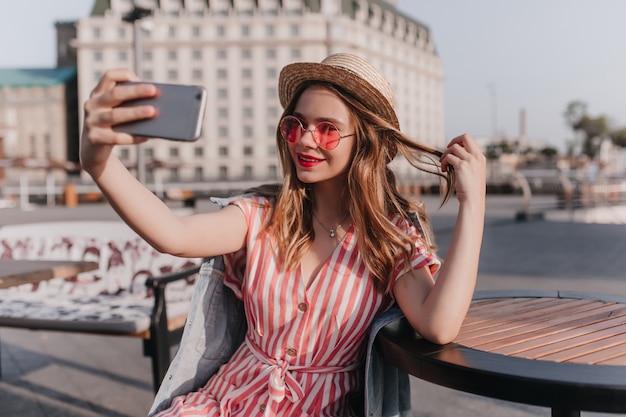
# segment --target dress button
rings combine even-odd
[[[307,309],[307,304],[305,303],[301,303],[298,305],[298,309],[302,312],[305,312]]]
[[[259,407],[259,411],[262,413],[264,413],[264,412],[266,408],[266,404],[261,404]]]
[[[286,353],[290,356],[296,356],[297,352],[294,348],[288,348],[286,351]]]

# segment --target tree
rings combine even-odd
[[[626,148],[626,127],[620,129],[612,131],[610,135],[613,145],[614,144],[619,147]]]
[[[606,117],[602,115],[597,117],[588,116],[586,103],[579,101],[571,101],[568,105],[564,114],[567,124],[576,132],[580,132],[583,134],[582,153],[594,159],[598,152],[602,138],[607,137],[610,131],[609,123]]]
[[[558,150],[555,148],[551,146],[548,146],[541,149],[540,152],[543,156],[549,159],[550,159],[558,155]]]
[[[583,116],[587,115],[587,104],[581,101],[575,100],[568,103],[564,116],[566,119],[567,124],[575,130],[577,130],[575,126],[579,123]]]

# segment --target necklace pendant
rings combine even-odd
[[[330,232],[330,237],[333,238],[335,238],[336,234],[334,229],[330,229],[329,234]]]

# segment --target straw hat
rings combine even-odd
[[[327,57],[320,63],[312,63],[304,62],[291,64],[284,67],[280,74],[278,88],[280,101],[283,108],[287,107],[302,84],[309,81],[318,81],[327,82],[338,86],[349,92],[374,111],[387,120],[399,130],[399,123],[393,107],[394,95],[391,86],[384,76],[375,67],[365,60],[355,55],[346,53],[338,53]]]

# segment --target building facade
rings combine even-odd
[[[149,166],[159,166],[159,162],[168,162],[171,168],[149,168],[146,177],[149,183],[155,179],[155,170],[166,169],[165,180],[198,182],[247,180],[272,181],[281,176],[275,144],[276,126],[282,112],[277,93],[277,83],[280,69],[287,64],[298,61],[318,62],[331,53],[354,52],[369,60],[385,74],[392,84],[396,95],[396,109],[403,132],[416,139],[437,147],[444,146],[443,83],[442,62],[436,51],[432,35],[426,26],[397,10],[393,1],[369,0],[136,0],[136,5],[150,10],[151,15],[140,20],[140,36],[135,43],[133,25],[122,20],[135,6],[132,0],[96,0],[91,15],[78,21],[76,42],[80,101],[84,102],[106,69],[118,67],[137,68],[138,75],[146,81],[203,85],[208,91],[208,101],[201,138],[197,142],[184,144],[162,140],[152,140],[142,146]],[[116,152],[131,165],[136,159],[137,147],[120,147]],[[413,172],[400,164],[396,165],[399,171]]]
[[[67,171],[77,170],[72,163],[68,165],[67,161],[78,162],[78,113],[77,76],[75,67],[64,67],[48,69],[0,69],[0,185],[14,184],[24,180],[41,183],[53,178],[58,182],[64,182],[67,177]]]

